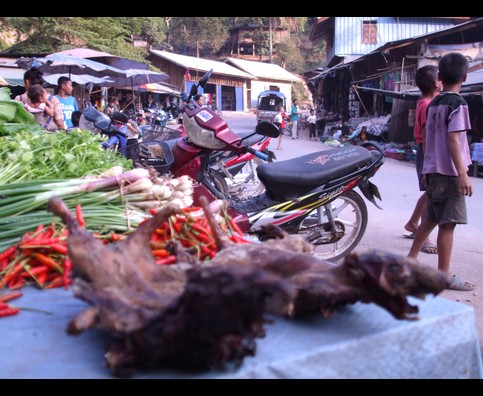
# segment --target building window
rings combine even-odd
[[[377,44],[377,21],[362,21],[362,44]]]

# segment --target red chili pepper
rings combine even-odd
[[[59,275],[50,281],[44,288],[45,289],[57,288],[58,287],[65,286],[64,278],[62,274],[61,276],[59,273]]]
[[[6,294],[0,295],[0,302],[7,302],[20,297],[24,294],[20,291],[16,291]]]
[[[64,265],[63,283],[67,291],[67,288],[68,290],[70,284],[72,281],[70,277],[71,272],[72,268],[72,263],[69,258],[65,257],[63,261]]]
[[[111,242],[115,242],[120,241],[126,239],[126,236],[124,235],[118,234],[114,232],[113,231],[110,235],[110,240]]]
[[[174,230],[178,233],[180,233],[183,227],[183,223],[179,222],[173,222],[173,224],[172,225]]]
[[[68,249],[66,245],[62,245],[58,243],[54,243],[49,245],[49,248],[54,251],[63,255],[67,255],[68,251]]]
[[[14,278],[8,283],[8,287],[10,290],[14,290],[22,288],[25,285],[24,280],[24,279],[19,276],[18,276]]]
[[[9,306],[7,303],[1,302],[0,302],[0,310],[2,310],[10,307]]]
[[[32,240],[25,242],[23,242],[18,246],[23,249],[28,248],[42,248],[47,247],[52,244],[58,244],[63,241],[63,238],[59,237],[54,237],[51,236],[47,237],[43,237],[38,239]]]
[[[231,240],[236,243],[240,244],[244,244],[251,243],[251,242],[245,239],[239,235],[237,234],[232,234],[230,237]]]
[[[235,232],[241,236],[243,235],[243,232],[235,221],[230,217],[228,217],[228,221],[230,226],[232,227]]]
[[[0,272],[1,272],[7,267],[9,262],[8,259],[2,259],[4,260],[0,260]]]
[[[47,280],[47,275],[49,275],[45,272],[46,273],[42,273],[37,276],[36,283],[37,283],[39,287],[44,288],[45,284]]]
[[[177,259],[175,255],[169,255],[169,256],[156,260],[156,264],[161,265],[166,265],[173,264],[177,262]]]
[[[46,274],[49,269],[49,267],[42,265],[41,266],[37,266],[33,268],[28,268],[30,269],[25,268],[25,272],[24,272],[19,275],[23,278],[30,278],[28,277],[34,278],[41,274]]]
[[[63,271],[60,265],[54,260],[50,257],[38,252],[34,252],[33,254],[32,252],[32,257],[39,263],[48,267],[58,272],[63,273]]]
[[[213,249],[208,248],[208,246],[204,245],[202,245],[200,250],[201,256],[201,258],[205,258],[207,256],[212,257],[212,255]]]
[[[196,239],[197,240],[204,243],[209,244],[213,243],[213,238],[209,235],[211,234],[207,234],[206,230],[205,230],[199,231],[198,230],[195,226],[197,225],[195,224],[194,223],[192,232]]]
[[[0,254],[0,260],[8,259],[15,254],[17,248],[17,244],[16,244],[9,247],[2,252]]]
[[[201,208],[202,207],[195,206],[191,206],[189,207],[185,207],[181,209],[181,211],[186,212],[195,212],[200,210]]]
[[[151,251],[154,257],[166,257],[170,255],[170,253],[165,249],[156,249]]]
[[[0,317],[11,316],[19,313],[20,311],[20,309],[18,308],[5,308],[7,309],[0,310]]]
[[[22,261],[16,264],[15,265],[0,281],[0,289],[4,287],[7,284],[22,271],[24,266],[27,262],[23,260]]]
[[[78,223],[81,227],[85,227],[85,220],[82,212],[82,208],[80,203],[78,204],[77,204],[75,209],[76,213],[76,218]]]

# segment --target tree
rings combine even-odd
[[[167,40],[167,24],[165,18],[157,17],[147,17],[143,20],[141,33],[143,37],[145,37],[149,45],[156,47],[161,47]]]
[[[297,38],[287,38],[279,44],[275,46],[277,55],[276,57],[278,62],[280,66],[290,71],[295,72],[302,72],[304,65],[304,59],[300,50],[299,45],[300,40]]]
[[[169,44],[172,45],[175,52],[187,53],[194,53],[198,56],[207,52],[216,53],[225,44],[229,37],[228,25],[232,22],[230,17],[172,17],[170,21],[168,30]]]
[[[132,37],[134,33],[141,32],[141,19],[124,17],[4,17],[2,21],[5,28],[10,28],[15,31],[19,40],[24,36],[29,36],[23,45],[18,44],[14,50],[18,52],[45,55],[50,53],[81,46],[110,53],[133,60],[144,61],[145,50],[132,47]],[[13,52],[12,49],[3,52]]]

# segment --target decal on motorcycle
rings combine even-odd
[[[318,164],[323,165],[329,161],[329,157],[326,155],[321,155],[315,158],[314,158],[307,162],[309,164]]]
[[[195,115],[204,122],[208,122],[212,117],[213,119],[213,115],[209,112],[205,110],[201,110],[200,112]]]

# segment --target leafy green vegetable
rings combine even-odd
[[[20,164],[14,171],[19,177],[23,176],[25,180],[69,179],[82,177],[88,175],[97,175],[117,165],[127,170],[132,168],[132,162],[121,155],[102,149],[100,145],[103,139],[98,135],[93,135],[88,131],[73,130],[68,135],[64,131],[51,133],[41,129],[36,131],[20,130],[14,134],[0,137],[0,162]]]
[[[14,100],[6,99],[0,99],[0,135],[7,135],[14,134],[23,129],[42,130],[41,126],[35,121],[34,116],[25,109],[22,103]]]
[[[0,90],[0,100],[10,100],[10,89],[7,87],[2,87]]]
[[[0,101],[0,120],[8,122],[14,120],[17,108],[14,103],[11,103],[15,101]]]

